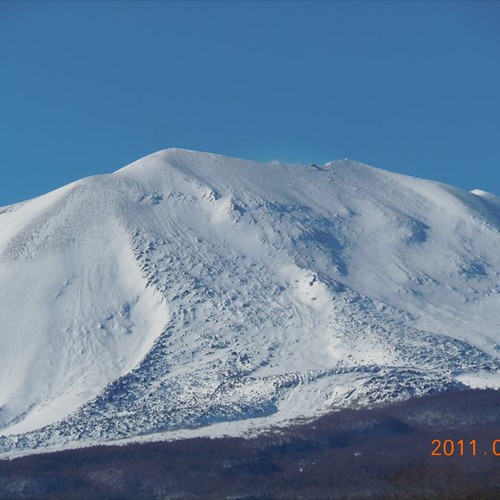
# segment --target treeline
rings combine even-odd
[[[338,411],[311,422],[295,425],[252,438],[189,439],[171,442],[95,447],[0,461],[0,498],[103,499],[153,498],[262,499],[266,498],[287,499],[386,498],[402,499],[500,499],[500,458],[494,455],[491,445],[500,435],[500,392],[491,390],[471,390],[430,396],[382,408]],[[463,441],[467,445],[445,448],[448,455],[431,456],[433,439]],[[475,455],[468,442],[476,441]]]

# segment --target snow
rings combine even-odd
[[[450,186],[387,172],[348,159],[328,163],[322,167],[253,162],[206,153],[172,149],[148,156],[112,174],[87,178],[41,197],[0,210],[0,435],[0,451],[8,453],[132,439],[167,439],[181,436],[247,432],[349,406],[365,406],[468,385],[500,387],[500,199],[482,191],[467,192]]]
[[[3,215],[2,226],[18,228],[16,234],[2,241],[4,250],[0,270],[0,298],[2,361],[0,365],[0,421],[4,427],[3,432],[16,433],[28,431],[59,420],[102,391],[109,381],[126,373],[141,361],[168,320],[167,309],[160,296],[144,286],[144,280],[127,242],[123,229],[110,217],[103,216],[93,198],[97,193],[83,191],[78,186],[65,192],[50,205],[39,199],[23,206],[19,211]]]
[[[498,389],[500,386],[500,373],[496,372],[484,371],[477,372],[460,374],[457,377],[458,380],[470,387],[475,388],[483,389],[488,388]]]

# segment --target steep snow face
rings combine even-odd
[[[58,420],[76,409],[104,389],[110,381],[128,372],[142,360],[164,328],[168,320],[167,306],[158,293],[145,287],[145,280],[134,257],[127,232],[120,222],[120,204],[103,179],[83,181],[0,214],[0,346],[0,427],[11,432],[24,432]]]
[[[372,404],[467,385],[500,387],[500,199],[478,190],[470,193],[449,186],[390,173],[347,160],[328,163],[322,167],[259,163],[182,150],[167,150],[137,161],[113,174],[85,179],[29,202],[0,209],[0,433],[0,450],[5,451],[120,438],[198,426],[209,436],[215,422],[242,421],[241,429],[316,415],[336,407]]]

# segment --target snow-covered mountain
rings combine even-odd
[[[146,157],[114,173],[83,179],[39,198],[0,209],[0,450],[4,452],[130,437],[193,428],[205,436],[237,424],[239,431],[321,414],[340,407],[368,405],[465,386],[500,386],[500,199],[482,191],[468,192],[446,185],[391,173],[348,160],[316,165],[263,164],[211,154],[171,149]]]

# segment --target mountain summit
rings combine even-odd
[[[114,173],[83,179],[38,198],[0,209],[0,452],[138,437],[195,428],[199,434],[210,435],[237,427],[240,432],[322,414],[340,407],[368,406],[444,390],[500,385],[500,199],[482,191],[467,192],[450,186],[392,173],[348,160],[305,166],[255,162],[171,148],[146,157]]]

